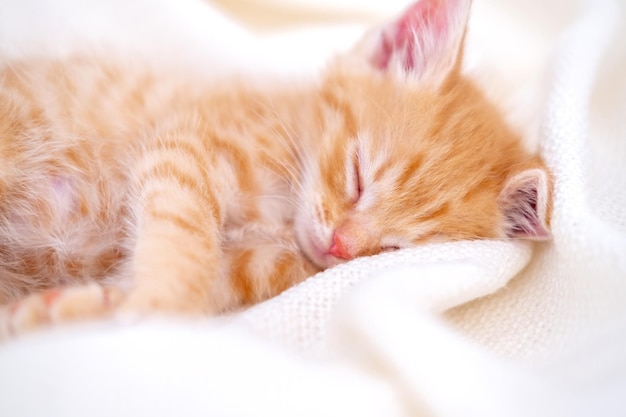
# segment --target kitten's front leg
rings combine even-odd
[[[187,136],[166,135],[144,150],[136,170],[129,205],[134,225],[134,247],[129,260],[130,282],[120,282],[118,286],[102,286],[97,283],[52,289],[32,294],[0,308],[0,340],[19,335],[42,327],[107,316],[121,312],[163,311],[185,313],[214,313],[219,311],[227,300],[226,294],[217,288],[220,252],[219,230],[221,221],[220,203],[214,193],[221,185],[210,181],[209,172],[199,165],[201,161],[208,163],[208,158],[198,146],[196,157],[193,153],[195,145],[183,142]]]
[[[219,265],[221,253],[219,232],[222,222],[225,175],[212,166],[212,155],[203,147],[194,130],[175,129],[161,135],[144,149],[134,175],[133,200],[131,204],[134,211],[135,241],[130,262],[132,282],[128,295],[120,310],[133,312],[162,311],[189,313],[217,313],[226,301],[219,291]]]

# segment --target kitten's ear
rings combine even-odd
[[[398,19],[369,35],[362,45],[372,65],[382,71],[398,72],[406,77],[427,81],[439,86],[451,71],[459,70],[460,65],[464,35],[471,4],[471,0],[418,0],[403,13]]]
[[[539,168],[522,171],[509,179],[500,195],[499,201],[501,209],[504,215],[504,233],[506,237],[539,240],[549,239],[551,235],[548,225],[548,216],[550,192],[550,182],[546,170]]]

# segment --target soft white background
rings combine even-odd
[[[507,111],[508,118],[539,148],[555,176],[553,241],[535,246],[512,242],[467,242],[433,245],[356,261],[322,273],[276,298],[231,318],[195,323],[155,319],[99,323],[33,335],[0,347],[0,416],[134,416],[138,415],[293,416],[621,416],[626,415],[626,185],[626,34],[623,4],[616,1],[514,0],[475,0],[468,39],[467,69]],[[312,75],[332,52],[349,47],[367,25],[398,13],[405,2],[283,0],[247,1],[249,14],[270,7],[304,10],[304,16],[324,13],[361,16],[348,26],[272,28],[265,25],[260,36],[197,0],[118,0],[82,2],[75,0],[0,0],[0,60],[35,54],[62,55],[79,49],[116,49],[211,76],[236,72]]]

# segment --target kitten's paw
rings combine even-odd
[[[40,293],[32,294],[0,309],[0,340],[15,336],[46,326],[70,322],[84,319],[104,316],[121,303],[124,295],[121,290],[113,287],[105,287],[92,283],[84,286],[50,290]]]

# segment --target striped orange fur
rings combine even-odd
[[[0,71],[0,303],[18,302],[4,312],[5,334],[39,325],[118,310],[149,310],[215,314],[266,300],[320,270],[356,257],[441,240],[520,237],[539,239],[547,237],[549,176],[539,159],[525,151],[518,137],[506,126],[501,115],[472,82],[458,71],[469,1],[420,0],[391,24],[371,31],[351,53],[336,58],[316,83],[210,81],[150,68],[130,60],[81,56],[60,61],[34,60],[13,63]]]

